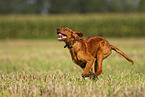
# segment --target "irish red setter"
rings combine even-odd
[[[80,66],[83,70],[82,77],[89,77],[94,78],[101,74],[102,72],[102,63],[103,59],[104,59],[110,55],[112,50],[113,50],[120,54],[124,57],[130,62],[133,64],[134,62],[125,54],[120,50],[114,46],[109,44],[109,42],[105,39],[103,37],[95,36],[79,39],[79,38],[83,36],[83,34],[81,32],[75,31],[72,30],[67,27],[60,29],[59,27],[57,30],[57,34],[59,38],[57,39],[60,41],[64,41],[65,43],[64,49],[65,48],[67,47],[69,49],[73,62]]]

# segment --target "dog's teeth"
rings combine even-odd
[[[58,38],[58,40],[61,40],[63,38]]]
[[[63,36],[62,38],[67,38],[67,36]]]

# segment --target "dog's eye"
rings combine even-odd
[[[64,29],[67,31],[68,31],[68,29]]]

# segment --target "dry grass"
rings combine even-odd
[[[123,96],[130,97],[145,97],[145,69],[144,71],[145,65],[145,52],[144,47],[145,39],[112,39],[108,39],[111,44],[116,46],[126,53],[126,54],[136,62],[133,66],[128,62],[121,56],[113,52],[111,56],[104,60],[103,65],[103,74],[99,76],[99,80],[83,79],[81,76],[82,70],[72,62],[68,50],[63,48],[64,44],[53,40],[0,40],[0,96],[6,96],[18,97],[33,96],[42,97],[46,96],[55,97],[70,97],[74,96],[87,97],[125,97]]]

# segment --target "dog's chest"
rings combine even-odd
[[[81,50],[82,45],[78,43],[71,49],[70,50],[70,51],[73,62],[82,67],[81,65],[85,64],[85,62],[81,60],[80,59],[79,53]]]
[[[74,52],[74,55],[72,57],[73,62],[78,65],[82,67],[85,67],[86,62],[81,60],[80,61],[79,54],[76,52]]]

